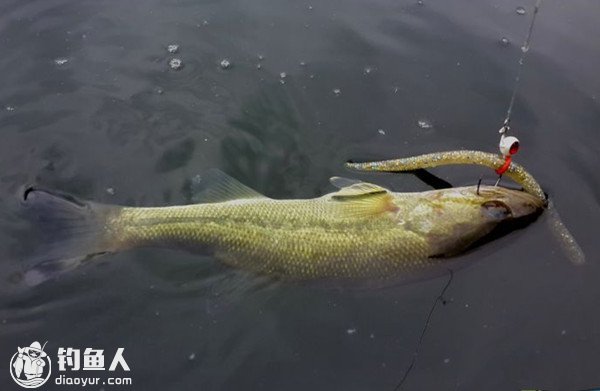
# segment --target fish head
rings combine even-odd
[[[432,253],[438,256],[454,255],[477,243],[481,240],[485,241],[492,237],[501,236],[517,228],[521,228],[535,219],[545,207],[545,201],[524,191],[495,186],[468,186],[470,187],[453,188],[434,191],[427,194],[428,202],[423,202],[411,209],[405,223],[406,228],[420,234],[428,240]]]
[[[475,204],[479,204],[482,217],[492,222],[499,222],[533,216],[537,216],[546,206],[546,201],[526,192],[498,186],[481,186],[478,190],[476,186],[464,188],[466,194]]]

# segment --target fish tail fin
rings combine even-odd
[[[23,214],[33,227],[32,233],[35,243],[30,250],[26,250],[25,261],[25,270],[23,276],[25,283],[29,285],[36,285],[53,278],[75,268],[96,255],[108,252],[114,251],[115,238],[109,228],[109,219],[119,213],[120,207],[81,201],[71,196],[29,186],[22,195]]]

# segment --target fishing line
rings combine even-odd
[[[399,382],[394,389],[394,391],[400,390],[402,386],[408,377],[414,366],[417,358],[426,332],[429,326],[430,321],[433,314],[436,308],[438,303],[441,302],[445,305],[446,301],[443,296],[449,287],[453,279],[453,271],[450,269],[448,269],[449,275],[448,281],[443,288],[440,293],[436,298],[428,314],[427,318],[415,349],[413,355],[411,362],[407,368],[402,378]]]
[[[499,131],[500,135],[500,139],[499,148],[505,159],[505,163],[494,171],[499,175],[495,185],[496,187],[499,183],[503,174],[510,168],[512,160],[512,156],[518,152],[519,146],[519,141],[516,137],[508,136],[507,138],[506,134],[510,129],[510,124],[512,112],[520,84],[521,77],[524,66],[525,59],[530,48],[531,39],[536,19],[542,0],[536,0],[531,20],[526,38],[521,48],[521,55],[518,62],[518,68],[514,86],[511,97],[503,124]]]
[[[510,129],[509,128],[509,124],[511,119],[512,111],[516,98],[518,90],[526,56],[529,51],[530,47],[530,43],[536,19],[542,0],[537,0],[534,7],[533,14],[529,27],[528,31],[527,36],[521,49],[522,53],[519,60],[518,64],[518,68],[517,75],[515,79],[515,83],[510,101],[508,107],[505,118],[503,126],[501,129],[501,134]]]

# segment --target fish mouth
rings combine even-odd
[[[482,186],[478,194],[482,197],[482,207],[484,211],[495,223],[494,228],[487,234],[474,242],[474,243],[468,247],[472,249],[500,238],[516,230],[523,229],[535,221],[547,206],[547,201],[524,191],[496,186],[489,186],[484,189]]]
[[[538,215],[547,205],[547,201],[524,191],[496,186],[483,186],[479,189],[475,193],[483,199],[482,206],[488,214],[492,214],[500,219],[517,219],[533,215]]]
[[[505,202],[508,206],[510,210],[512,219],[517,219],[533,215],[537,216],[546,206],[546,200],[543,200],[536,196],[521,190],[506,189],[508,192],[505,197]]]

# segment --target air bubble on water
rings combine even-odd
[[[375,337],[374,333],[371,333],[369,336],[370,339],[374,339]]]
[[[262,66],[260,63],[256,65],[256,68],[260,70],[261,68],[262,70]]]
[[[522,52],[525,53],[529,51],[529,46],[522,46],[521,49]]]
[[[257,55],[259,61],[265,60],[264,59],[264,55],[259,54],[258,57]]]
[[[341,90],[342,89],[336,88],[332,90],[333,94],[337,96],[341,95]]]
[[[444,364],[448,364],[450,362],[450,358],[446,358],[443,360]]]
[[[280,78],[283,79],[285,79],[287,76],[286,72],[281,72],[280,74]]]
[[[302,67],[305,67],[306,66],[306,62],[304,61],[302,61],[298,64]]]
[[[162,88],[158,87],[157,87],[155,91],[156,91],[157,94],[161,95],[165,92],[164,91]]]
[[[314,79],[315,77],[315,75],[314,74],[310,74],[309,77],[310,79]]]
[[[308,7],[308,10],[313,10],[313,6],[312,5],[308,5],[307,9]]]
[[[519,15],[524,15],[526,12],[525,8],[521,6],[520,6],[516,8],[516,13]]]
[[[191,361],[195,360],[196,356],[196,354],[195,353],[191,353],[188,357],[188,360]]]
[[[503,37],[500,39],[500,43],[504,46],[505,46],[509,45],[510,41],[507,37]]]
[[[70,60],[67,58],[56,58],[54,61],[55,64],[59,66],[61,66],[67,63]]]
[[[167,49],[169,53],[177,53],[179,50],[179,45],[175,44],[171,44],[167,46]]]
[[[183,67],[183,63],[181,59],[177,58],[173,58],[169,61],[169,65],[171,69],[175,70],[179,70]]]
[[[417,3],[417,4],[422,6],[424,4],[423,0],[418,0]]]
[[[15,107],[13,106],[7,105],[5,108],[5,110],[11,112],[15,110]]]
[[[107,187],[109,188],[106,188],[106,192],[111,195],[115,195],[115,189],[111,187]]]
[[[429,120],[425,119],[420,119],[417,121],[417,125],[422,129],[431,129],[433,126],[431,122]]]
[[[348,328],[346,331],[348,335],[352,335],[357,333],[357,329],[355,328]]]
[[[385,130],[380,128],[379,130],[378,128],[378,132],[380,135],[384,135],[386,134]]]
[[[372,67],[368,66],[364,68],[363,73],[366,75],[368,75],[372,73],[373,69]]]
[[[207,20],[203,20],[202,24],[203,26],[207,26],[209,23]]]
[[[229,69],[231,66],[231,62],[227,59],[222,59],[220,62],[220,67],[223,69]]]

